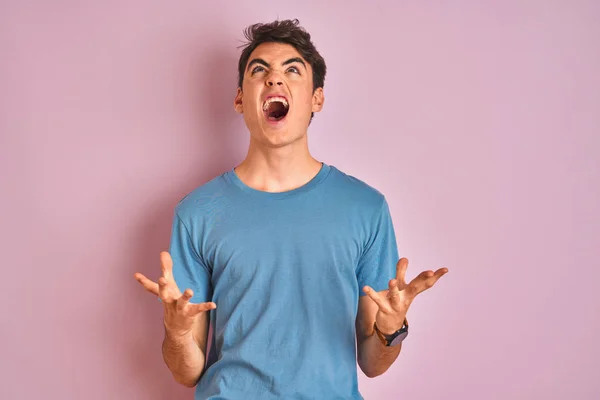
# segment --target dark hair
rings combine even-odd
[[[326,65],[324,60],[317,50],[315,46],[311,41],[311,36],[304,28],[300,26],[298,19],[277,21],[269,23],[259,23],[248,26],[244,31],[244,35],[248,42],[241,46],[243,50],[240,57],[238,65],[238,87],[242,88],[244,73],[251,54],[260,44],[271,42],[288,44],[293,46],[303,58],[311,65],[313,73],[313,90],[324,87],[324,83],[326,72]],[[311,113],[311,121],[314,114],[315,113]]]

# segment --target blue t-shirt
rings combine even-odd
[[[398,254],[395,234],[386,199],[380,192],[360,180],[324,163],[321,170],[311,181],[299,188],[287,192],[271,193],[256,190],[244,184],[232,169],[197,188],[182,199],[175,209],[170,249],[175,280],[182,292],[188,287],[194,291],[193,303],[212,301],[218,305],[210,314],[213,336],[205,370],[196,388],[196,399],[260,400],[281,399],[364,399],[358,391],[355,328],[359,296],[365,295],[361,288],[366,284],[377,290],[385,290],[390,279],[394,278]]]

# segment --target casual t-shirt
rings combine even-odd
[[[196,388],[196,399],[260,400],[281,399],[363,399],[358,390],[355,331],[355,322],[359,297],[365,295],[361,288],[366,284],[379,291],[386,289],[390,279],[394,278],[398,254],[395,234],[387,202],[380,192],[360,180],[324,163],[317,175],[305,185],[287,192],[272,193],[256,190],[243,183],[232,169],[204,184],[185,196],[175,208],[170,249],[175,280],[182,292],[187,288],[194,290],[193,303],[213,301],[218,307],[209,313],[213,334],[206,367]]]

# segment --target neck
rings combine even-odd
[[[302,186],[310,181],[321,169],[322,163],[313,158],[309,151],[306,136],[304,138],[288,145],[276,148],[262,146],[251,140],[247,155],[240,165],[235,168],[236,173],[242,182],[252,188],[268,192],[282,192],[292,190]]]

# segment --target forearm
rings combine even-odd
[[[381,375],[390,367],[397,358],[401,350],[402,344],[388,347],[383,344],[376,335],[373,330],[371,336],[368,336],[362,340],[357,349],[358,355],[358,363],[365,375],[371,378]]]
[[[163,341],[162,350],[163,358],[166,364],[171,371],[174,377],[177,382],[188,387],[194,387],[197,383],[202,373],[205,363],[205,355],[196,342],[193,337],[192,332],[183,336],[174,335],[165,329],[165,337]]]

